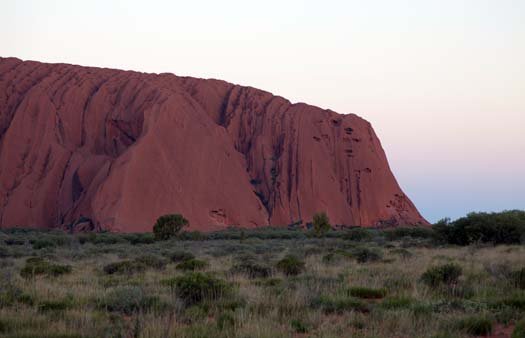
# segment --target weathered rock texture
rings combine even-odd
[[[154,220],[161,214],[179,212],[189,219],[193,229],[208,230],[234,225],[248,227],[291,224],[301,220],[308,223],[316,211],[326,211],[333,224],[371,226],[382,225],[427,224],[412,203],[401,190],[391,172],[379,141],[369,123],[353,114],[342,115],[302,103],[292,104],[287,100],[258,89],[230,84],[222,81],[67,65],[23,61],[13,58],[0,58],[0,226],[56,227],[77,222],[81,228],[131,232],[151,230]],[[90,218],[92,223],[82,221],[81,216]]]

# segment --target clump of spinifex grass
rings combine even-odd
[[[381,288],[381,289],[370,288],[364,287],[353,287],[349,289],[348,290],[348,294],[353,297],[368,299],[379,299],[385,297],[386,293],[387,293],[386,289]]]
[[[26,259],[25,266],[20,270],[20,275],[25,278],[29,278],[34,277],[38,275],[43,275],[56,277],[61,275],[71,273],[72,269],[71,265],[63,265],[51,263],[43,258],[36,257]]]

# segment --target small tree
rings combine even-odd
[[[325,212],[322,212],[314,214],[313,219],[313,230],[314,234],[318,237],[323,237],[331,228],[331,227],[328,216]]]
[[[164,215],[158,218],[153,228],[154,236],[156,240],[166,240],[178,234],[182,229],[184,227],[189,225],[189,221],[179,214],[171,214],[169,215]]]

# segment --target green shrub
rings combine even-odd
[[[511,336],[511,338],[525,338],[525,318],[523,318],[523,319],[516,323],[514,330]]]
[[[122,234],[123,238],[133,245],[144,244],[151,244],[155,242],[155,238],[153,234],[149,233],[130,233],[126,234]]]
[[[336,297],[320,296],[313,299],[310,303],[310,307],[317,309],[321,309],[324,313],[329,314],[335,313],[340,314],[349,311],[368,312],[369,310],[367,305],[361,301],[354,298],[344,297]]]
[[[114,262],[106,265],[103,269],[106,274],[131,274],[145,271],[147,267],[144,263],[138,261],[132,260],[123,260],[125,261]]]
[[[16,298],[19,303],[26,304],[26,305],[33,306],[35,302],[35,301],[32,295],[25,293],[20,293]]]
[[[247,305],[246,299],[242,298],[235,294],[229,294],[228,298],[223,297],[215,301],[214,306],[218,309],[222,311],[230,311],[234,312],[238,309],[243,308]]]
[[[179,214],[173,214],[169,215],[165,215],[158,218],[153,228],[154,236],[156,240],[166,240],[175,236],[185,227],[189,225],[189,221]]]
[[[276,268],[283,273],[288,276],[293,276],[297,275],[301,273],[305,270],[305,263],[301,260],[295,256],[292,255],[288,255],[282,259],[276,264]]]
[[[158,301],[156,297],[148,297],[142,288],[135,286],[121,286],[113,289],[103,298],[98,303],[99,307],[111,312],[118,312],[130,315],[135,312],[147,309],[153,305],[154,303]]]
[[[106,233],[90,233],[86,234],[80,234],[76,236],[80,244],[84,244],[89,243],[96,245],[110,245],[126,243],[126,237],[125,239],[126,234]]]
[[[221,313],[217,319],[217,327],[221,330],[225,330],[234,328],[235,324],[235,319],[231,311],[226,311],[228,312]]]
[[[388,240],[398,240],[406,237],[426,239],[430,239],[435,237],[435,233],[431,228],[423,227],[399,227],[397,228],[389,229],[384,231],[383,233]]]
[[[322,258],[322,262],[326,264],[332,264],[338,262],[342,259],[342,256],[339,255],[333,252],[332,252],[325,254]]]
[[[31,241],[33,249],[37,250],[45,248],[52,248],[56,247],[56,243],[48,239],[39,239]]]
[[[347,240],[362,242],[366,241],[370,241],[373,237],[373,236],[372,232],[366,229],[359,227],[358,228],[354,228],[349,230],[345,233],[344,232],[343,238]]]
[[[10,256],[10,252],[7,247],[0,246],[0,258],[5,258]]]
[[[419,318],[430,318],[435,311],[435,307],[434,304],[430,303],[422,302],[417,302],[411,306],[411,310],[414,317]]]
[[[24,245],[26,242],[26,240],[22,238],[10,237],[4,240],[5,244],[9,246],[16,245]]]
[[[20,275],[25,278],[30,278],[39,275],[53,276],[54,277],[69,273],[71,273],[72,269],[71,265],[65,265],[53,264],[48,262],[41,258],[37,257],[34,257],[26,259],[25,266],[20,270]]]
[[[174,288],[179,298],[183,300],[186,305],[191,305],[200,303],[206,300],[217,300],[230,291],[230,286],[226,284],[226,282],[211,275],[197,272],[193,272],[170,280],[164,281],[164,283]]]
[[[266,278],[272,275],[272,269],[268,266],[249,259],[242,262],[236,264],[232,267],[231,271],[234,273],[241,273],[247,276],[252,279],[259,278]]]
[[[412,252],[404,248],[395,248],[397,249],[393,249],[390,251],[393,255],[394,254],[398,255],[405,259],[407,259],[413,256]]]
[[[309,331],[309,326],[301,320],[299,319],[295,319],[291,321],[291,326],[293,330],[297,333],[308,333]]]
[[[208,312],[209,308],[198,305],[188,306],[184,311],[183,316],[183,321],[186,323],[193,323],[204,320],[208,316]]]
[[[207,235],[199,231],[194,230],[196,231],[185,231],[179,234],[178,237],[179,240],[198,241],[203,241],[208,239]]]
[[[399,275],[401,276],[387,277],[384,281],[383,286],[388,289],[391,290],[407,290],[412,288],[413,284],[412,279],[407,276],[403,275]]]
[[[348,290],[348,294],[353,297],[368,299],[379,299],[385,297],[386,293],[386,289],[378,289],[363,287],[353,287],[349,289]]]
[[[502,299],[495,304],[498,306],[507,306],[521,311],[525,311],[525,294],[523,293],[516,293],[512,295]]]
[[[50,300],[39,302],[38,306],[38,310],[41,312],[48,312],[53,311],[55,312],[60,311],[64,311],[68,309],[73,307],[73,300],[70,296],[66,298],[61,300]]]
[[[267,279],[264,279],[255,281],[255,285],[265,287],[275,287],[281,285],[283,282],[283,280],[279,278],[271,278]]]
[[[493,329],[493,325],[491,320],[485,317],[477,316],[473,316],[460,320],[458,323],[458,328],[463,331],[471,335],[481,336],[485,336],[491,334]]]
[[[183,251],[176,251],[169,254],[169,257],[171,261],[176,263],[181,262],[187,260],[194,259],[195,257],[191,252]]]
[[[392,310],[405,309],[410,308],[413,302],[414,301],[410,298],[406,297],[394,297],[390,298],[385,298],[381,304],[381,307],[388,310]]]
[[[524,267],[519,270],[510,272],[510,279],[513,286],[520,289],[525,289],[525,267]]]
[[[196,259],[191,259],[183,261],[176,266],[176,269],[186,271],[190,271],[201,270],[205,269],[208,265],[208,263],[204,261]]]
[[[337,251],[330,252],[323,256],[322,259],[323,263],[330,264],[331,264],[339,262],[343,259],[351,258],[352,256],[351,254],[345,251],[341,250],[335,250]]]
[[[159,270],[164,269],[167,263],[166,260],[158,256],[150,254],[146,254],[138,257],[135,260],[135,262],[145,265],[146,267],[155,269]]]
[[[313,229],[312,229],[315,236],[319,237],[323,237],[331,228],[331,226],[327,214],[323,212],[319,213],[314,214],[312,223],[313,225]]]
[[[361,263],[372,262],[378,261],[382,259],[382,254],[380,251],[367,248],[356,248],[352,253],[352,255],[356,258],[357,262]]]
[[[459,278],[462,273],[462,269],[459,265],[452,263],[442,265],[438,266],[427,269],[421,276],[421,281],[428,286],[434,288],[444,284],[449,285],[457,283]]]
[[[34,300],[32,296],[28,294],[23,292],[23,290],[14,285],[8,284],[6,285],[0,285],[0,308],[12,306],[16,302],[17,302],[31,306],[34,305]]]

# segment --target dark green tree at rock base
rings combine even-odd
[[[328,216],[325,212],[320,212],[313,215],[313,231],[316,237],[323,237],[331,228],[331,227]]]
[[[185,227],[189,226],[189,221],[179,214],[171,214],[167,215],[164,215],[158,218],[153,228],[154,236],[156,240],[166,240],[175,236]]]

